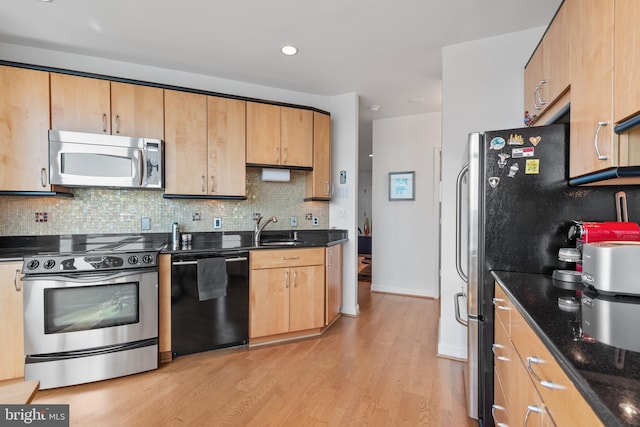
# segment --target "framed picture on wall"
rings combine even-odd
[[[389,200],[392,201],[411,200],[415,200],[415,193],[414,180],[415,174],[414,170],[409,172],[393,172],[389,173]]]

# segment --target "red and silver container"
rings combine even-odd
[[[569,238],[575,238],[583,243],[589,243],[605,241],[640,241],[640,226],[634,222],[582,222],[576,221],[575,225],[571,227],[569,234]]]

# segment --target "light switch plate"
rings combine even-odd
[[[297,227],[298,225],[298,220],[297,216],[291,216],[290,219],[290,225],[293,227]]]

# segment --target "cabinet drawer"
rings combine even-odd
[[[501,320],[507,332],[507,336],[511,337],[511,313],[513,310],[513,306],[511,302],[502,288],[496,283],[495,286],[495,296],[493,301],[495,309],[495,317]]]
[[[508,403],[505,397],[505,392],[503,387],[501,378],[497,374],[497,370],[494,376],[494,403],[492,406],[492,416],[494,420],[494,424],[497,426],[510,426],[509,417],[509,408]]]
[[[545,346],[518,311],[511,310],[511,336],[514,347],[535,386],[546,405],[551,416],[558,426],[581,425],[597,426],[602,424],[598,418],[568,377]]]
[[[324,248],[304,248],[300,249],[284,249],[251,251],[250,258],[250,270],[260,269],[303,266],[314,265],[324,265],[325,261],[324,256]]]
[[[504,326],[500,320],[496,318],[495,327],[495,332],[493,348],[494,358],[495,374],[501,378],[503,384],[507,385],[513,373],[513,358],[518,356],[514,354],[512,344]],[[504,391],[508,396],[510,391],[507,386]]]

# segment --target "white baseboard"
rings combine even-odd
[[[394,294],[412,296],[433,298],[436,299],[437,297],[426,292],[411,288],[402,288],[387,286],[372,284],[370,289],[374,292],[378,292]]]

